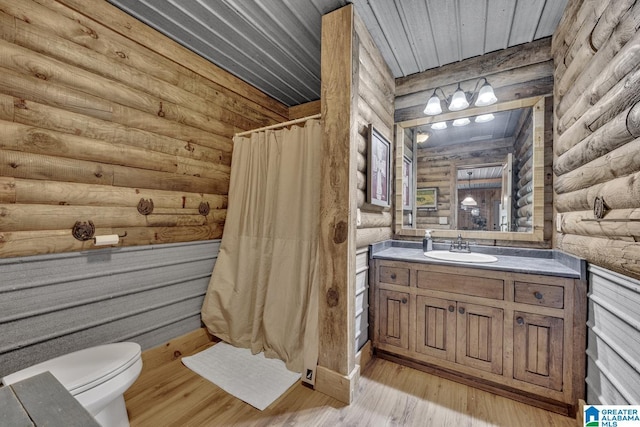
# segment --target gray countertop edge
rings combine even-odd
[[[499,256],[520,257],[531,261],[516,266],[505,263],[498,262],[498,264],[489,263],[485,264],[441,261],[429,258],[419,259],[407,256],[406,261],[430,264],[466,266],[473,268],[488,269],[555,276],[576,278],[586,281],[587,275],[587,269],[586,260],[558,250],[550,249],[537,249],[473,245],[471,251]],[[393,259],[400,260],[401,257],[396,256],[390,257],[380,256],[380,252],[393,248],[422,249],[422,242],[393,240],[387,240],[370,245],[370,258]],[[561,264],[553,271],[536,268],[541,263],[536,263],[533,259],[547,260],[553,264]],[[441,243],[434,243],[434,250],[448,250],[450,245]]]

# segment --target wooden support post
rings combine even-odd
[[[321,90],[323,125],[323,142],[320,231],[319,350],[316,389],[348,404],[352,401],[360,371],[355,362],[354,330],[355,308],[355,222],[353,217],[357,208],[357,166],[357,129],[355,125],[355,114],[357,110],[357,73],[358,61],[352,56],[357,54],[357,39],[354,32],[354,14],[352,4],[324,16],[322,21]]]

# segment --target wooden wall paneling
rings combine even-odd
[[[200,203],[208,203],[211,210],[226,209],[227,205],[227,196],[223,195],[155,190],[139,188],[119,187],[81,183],[30,180],[26,179],[16,179],[7,177],[7,186],[13,194],[13,198],[16,203],[35,204],[98,206],[136,207],[141,199],[153,199],[155,209],[198,209]]]
[[[557,91],[558,95],[563,96],[571,86],[578,74],[581,66],[588,62],[597,50],[589,40],[593,31],[594,27],[598,22],[602,12],[607,6],[610,0],[598,2],[585,2],[580,18],[581,25],[571,36],[570,42],[566,47],[563,57],[563,74],[557,79],[558,85]]]
[[[0,141],[1,149],[52,156],[114,164],[152,170],[175,173],[178,165],[176,156],[154,152],[122,144],[103,142],[78,136],[56,132],[4,121],[0,121],[0,130],[6,138]]]
[[[640,62],[640,33],[635,32],[633,37],[621,48],[618,43],[613,42],[606,48],[599,51],[585,68],[567,94],[561,98],[557,105],[556,114],[558,118],[562,118],[569,108],[587,93],[591,96],[591,103],[597,102],[601,97],[630,72],[635,70]]]
[[[640,25],[640,5],[633,1],[586,2],[567,11],[554,37],[553,54],[556,66],[555,75],[559,85],[554,101],[557,118],[555,132],[558,136],[554,144],[554,198],[559,230],[555,240],[559,248],[584,257],[591,263],[634,277],[640,277],[637,264],[640,254],[637,249],[635,223],[636,210],[640,207],[636,182],[640,164],[637,160],[640,113],[638,89],[640,74],[638,66],[640,40],[637,30]],[[594,221],[593,208],[596,197],[603,198],[608,208],[602,221]]]
[[[51,0],[14,2],[0,0],[0,47],[6,54],[0,60],[0,128],[6,137],[0,142],[0,203],[5,216],[1,222],[0,257],[94,249],[93,244],[75,241],[70,233],[69,224],[75,220],[93,221],[101,233],[128,233],[119,246],[129,246],[220,238],[225,219],[232,147],[231,136],[238,131],[288,119],[288,108],[183,48],[107,3],[96,1],[67,3]],[[135,212],[138,201],[144,197],[155,200],[155,213],[145,217]],[[212,209],[207,216],[200,215],[198,209],[204,201]]]
[[[0,66],[4,67],[25,75],[33,75],[38,78],[65,87],[70,87],[129,108],[138,110],[222,136],[232,137],[235,131],[234,125],[221,121],[220,110],[213,114],[209,113],[210,117],[191,108],[195,103],[189,103],[190,107],[176,104],[144,93],[127,85],[107,79],[76,67],[54,60],[4,41],[0,40],[0,48],[10,54],[1,58],[11,58],[10,62],[0,60]],[[243,127],[255,127],[254,123],[245,123]],[[243,118],[238,118],[239,125],[243,122]]]
[[[73,238],[70,230],[37,230],[35,231],[16,231],[0,233],[0,252],[4,258],[29,256],[35,253],[40,254],[47,254],[102,249],[94,245],[93,240],[85,241],[79,241]],[[219,224],[209,224],[204,226],[154,227],[132,227],[127,229],[121,228],[116,229],[110,228],[96,228],[96,235],[122,234],[127,231],[127,236],[121,239],[119,246],[135,246],[198,241],[203,240],[218,239],[222,237],[223,226]]]
[[[226,143],[223,146],[224,150],[200,145],[191,140],[185,141],[144,130],[129,127],[116,123],[95,118],[31,101],[0,95],[0,99],[7,98],[17,106],[13,115],[13,120],[17,123],[113,143],[120,143],[142,148],[146,150],[169,154],[191,159],[204,161],[211,164],[231,165],[231,154]]]
[[[0,120],[4,120],[11,121],[14,119],[14,98],[9,96],[0,94]]]
[[[356,210],[357,200],[351,195],[356,194],[356,161],[357,147],[352,142],[352,134],[356,134],[355,121],[358,86],[357,74],[354,70],[354,56],[357,52],[358,39],[353,30],[353,5],[348,5],[322,17],[322,48],[321,52],[322,74],[321,94],[323,125],[323,142],[320,231],[320,257],[319,352],[316,389],[349,404],[353,399],[358,377],[358,370],[355,364],[354,336],[355,306],[355,223],[352,219]]]
[[[113,81],[157,97],[178,105],[186,106],[200,113],[217,118],[226,123],[235,124],[242,128],[247,127],[257,127],[265,125],[264,116],[260,117],[256,111],[241,107],[233,100],[211,94],[208,99],[202,96],[208,92],[198,93],[192,93],[178,86],[168,85],[161,79],[122,63],[117,67],[113,67],[113,60],[102,54],[89,49],[79,49],[77,44],[45,30],[26,23],[22,21],[17,21],[18,28],[15,39],[15,44],[30,51],[36,52],[55,61],[59,61],[85,70],[91,74]]]
[[[167,120],[155,114],[146,113],[138,110],[110,102],[98,97],[70,88],[58,85],[33,77],[22,75],[0,67],[0,71],[3,77],[0,81],[0,92],[21,99],[25,99],[96,118],[117,123],[129,127],[145,130],[185,141],[192,141],[198,144],[213,148],[231,150],[231,142],[229,138],[215,138],[215,135],[207,131],[180,123]]]
[[[289,107],[288,114],[289,120],[293,120],[310,116],[312,115],[321,114],[321,101],[317,100],[294,106]]]
[[[551,38],[545,38],[529,44],[506,49],[447,66],[447,72],[443,73],[439,68],[397,79],[395,91],[398,99],[410,94],[414,94],[466,80],[472,80],[489,73],[494,74],[520,68],[527,65],[547,62],[552,59],[551,52]],[[397,108],[404,108],[396,98]],[[423,95],[428,98],[430,93]]]
[[[212,64],[206,60],[185,50],[181,45],[142,23],[129,15],[123,14],[116,7],[98,0],[92,0],[88,7],[85,0],[57,0],[55,5],[62,4],[67,6],[63,13],[72,19],[84,22],[85,16],[100,23],[114,32],[123,35],[134,42],[147,47],[162,56],[174,59],[176,63],[181,64],[189,70],[216,85],[217,90],[225,94],[236,94],[244,98],[241,103],[253,105],[255,109],[272,118],[275,123],[285,121],[288,117],[288,108],[284,105],[244,82],[230,73]],[[54,0],[40,0],[44,4],[51,4]],[[80,10],[82,14],[75,13]]]
[[[558,155],[557,161],[553,168],[556,174],[560,175],[576,169],[581,166],[627,143],[640,135],[640,102],[634,106],[622,112],[591,134],[564,151],[565,146],[560,147],[555,151]]]
[[[172,85],[178,86],[197,95],[206,93],[213,103],[217,103],[216,97],[222,100],[229,100],[229,105],[234,104],[234,100],[238,100],[237,107],[250,106],[244,113],[248,116],[253,116],[252,110],[270,117],[275,123],[286,119],[287,107],[274,100],[207,61],[181,47],[173,41],[111,5],[97,1],[77,3],[74,10],[55,0],[42,0],[38,2],[32,0],[19,5],[2,4],[4,11],[33,26],[40,27],[52,32],[61,37],[105,55],[117,63],[126,64],[159,78]],[[128,22],[125,26],[116,30],[112,29],[114,22]],[[168,56],[162,52],[169,45],[173,48]],[[128,25],[130,31],[120,31]],[[260,101],[266,107],[255,101]],[[115,21],[108,22],[107,18]]]
[[[227,210],[213,209],[205,216],[200,214],[197,209],[159,209],[154,207],[154,213],[147,215],[141,215],[135,207],[126,208],[101,206],[97,207],[68,205],[60,206],[44,204],[0,204],[0,232],[63,229],[71,230],[76,221],[89,220],[99,217],[99,222],[96,226],[104,228],[120,228],[154,226],[201,226],[213,223],[224,223]]]

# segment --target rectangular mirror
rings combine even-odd
[[[544,241],[544,98],[536,97],[418,119],[396,124],[396,234],[408,236],[423,236],[425,228],[433,230],[436,238],[453,238],[460,234],[465,238],[507,241]]]

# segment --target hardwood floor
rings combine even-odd
[[[179,360],[180,353],[173,350],[175,361],[147,361],[139,378],[125,395],[131,426],[329,426],[453,426],[460,427],[505,426],[513,427],[537,425],[565,427],[578,425],[576,420],[463,385],[381,359],[374,359],[362,373],[355,401],[349,406],[300,384],[296,385],[264,411],[260,411],[230,395],[185,367]],[[213,344],[205,344],[193,353],[203,350]]]

